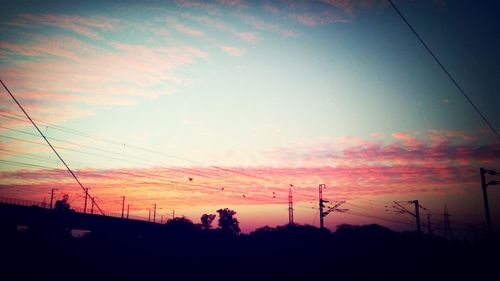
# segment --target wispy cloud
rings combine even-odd
[[[10,22],[11,25],[24,26],[47,25],[65,29],[93,39],[99,39],[100,37],[98,31],[104,31],[115,30],[119,25],[119,21],[115,19],[111,19],[104,17],[88,17],[64,15],[48,14],[25,14],[23,15],[19,15],[14,21]]]
[[[269,12],[273,14],[273,15],[277,15],[280,12],[279,9],[270,2],[265,2],[262,7],[263,7],[264,10]]]
[[[169,17],[165,18],[165,21],[172,26],[178,31],[185,34],[195,37],[199,37],[203,35],[203,32],[201,31],[188,26],[180,23],[173,17]]]
[[[233,56],[241,56],[246,52],[242,49],[237,47],[231,46],[220,46],[220,49],[225,52]]]
[[[193,204],[215,204],[229,199],[236,204],[270,204],[285,201],[288,183],[293,183],[295,187],[294,199],[298,202],[306,202],[316,197],[316,188],[318,183],[324,183],[335,188],[336,197],[347,198],[360,195],[379,195],[402,196],[406,194],[423,193],[449,193],[462,192],[464,186],[470,186],[477,183],[477,163],[486,163],[493,168],[499,165],[497,157],[500,152],[500,145],[455,144],[439,145],[424,143],[415,146],[414,141],[407,142],[409,134],[398,133],[394,140],[384,143],[366,140],[347,145],[341,141],[327,145],[310,147],[279,149],[269,154],[269,158],[278,157],[282,161],[280,166],[226,167],[235,172],[225,172],[209,167],[143,167],[96,169],[79,169],[78,174],[84,182],[91,183],[97,194],[113,198],[126,193],[131,196],[165,198],[162,203],[170,206],[189,202]],[[73,184],[64,170],[26,170],[21,170],[0,172],[4,184],[3,191],[16,190],[21,186],[37,194],[43,191],[44,186],[54,186],[58,182],[62,189],[71,189]],[[293,165],[297,158],[304,160],[299,166]],[[109,203],[110,208],[117,208],[118,204]],[[61,183],[62,178],[67,178],[67,183]],[[338,149],[342,147],[338,152],[332,152],[332,148]]]
[[[254,43],[258,41],[258,36],[256,32],[246,31],[240,31],[236,29],[233,25],[225,23],[225,22],[217,20],[211,17],[203,16],[198,16],[187,13],[183,15],[184,17],[191,20],[214,29],[231,34],[242,40],[247,42]]]
[[[258,37],[257,33],[253,32],[239,32],[235,33],[237,37],[247,42],[254,43],[255,43],[258,41]]]
[[[386,140],[379,138],[368,140],[357,138],[339,138],[331,141],[313,145],[284,148],[276,148],[269,153],[278,159],[278,163],[294,163],[299,166],[310,166],[319,163],[332,166],[343,165],[358,165],[362,164],[377,165],[393,165],[426,166],[441,165],[439,166],[470,165],[477,163],[494,163],[500,150],[500,146],[496,144],[482,144],[478,142],[469,134],[464,132],[451,130],[435,130],[431,129],[427,132],[397,132],[392,134],[392,139]]]
[[[34,115],[46,117],[47,112],[60,112],[63,107],[72,106],[71,112],[68,116],[76,117],[76,113],[88,115],[89,108],[76,110],[79,105],[111,105],[116,106],[133,105],[137,98],[154,98],[164,95],[171,94],[176,85],[180,86],[190,84],[188,80],[177,75],[176,71],[179,67],[191,64],[196,60],[209,57],[206,52],[197,48],[189,46],[165,47],[153,47],[115,42],[108,43],[108,47],[93,45],[69,36],[51,35],[53,36],[34,36],[31,41],[23,43],[16,43],[0,41],[0,49],[8,58],[24,57],[24,59],[10,60],[0,66],[0,71],[2,78],[31,110]],[[63,118],[57,122],[67,119]]]
[[[342,16],[337,15],[328,10],[323,12],[314,14],[310,13],[291,14],[290,16],[298,22],[308,26],[313,26],[326,24],[337,23],[348,23],[351,21]]]
[[[296,37],[297,33],[291,30],[284,28],[280,25],[275,23],[270,23],[262,20],[254,16],[248,15],[240,15],[239,17],[246,23],[254,28],[270,32],[276,33],[282,36],[287,37]]]

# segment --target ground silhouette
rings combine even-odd
[[[222,227],[211,229],[182,217],[169,220],[153,232],[152,228],[115,230],[111,229],[95,230],[80,238],[72,237],[68,230],[57,225],[32,225],[20,232],[15,225],[7,220],[1,222],[0,230],[2,275],[9,278],[2,280],[316,280],[476,280],[497,274],[498,257],[492,254],[498,252],[498,240],[483,241],[476,243],[450,241],[409,232],[398,233],[378,225],[340,225],[335,232],[307,225],[289,225],[274,227],[264,226],[249,234],[238,234],[234,229],[230,231]],[[232,212],[222,212],[223,217],[230,213],[234,220]]]

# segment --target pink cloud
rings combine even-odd
[[[414,133],[399,133],[397,139],[370,141],[350,137],[338,138],[335,142],[325,144],[283,148],[268,157],[286,157],[281,166],[266,165],[249,167],[229,166],[221,170],[210,167],[138,167],[98,169],[94,168],[77,168],[77,175],[84,184],[91,187],[91,194],[100,198],[100,206],[107,212],[120,211],[119,197],[125,195],[137,211],[150,209],[151,202],[177,210],[197,206],[202,214],[207,208],[230,203],[238,210],[250,205],[254,210],[271,206],[286,206],[289,182],[294,184],[293,192],[295,206],[306,206],[317,201],[317,188],[319,183],[325,183],[328,188],[322,192],[327,199],[348,200],[347,207],[355,214],[360,214],[359,209],[369,208],[371,215],[378,210],[357,198],[386,198],[389,205],[389,198],[427,198],[452,194],[468,196],[473,192],[478,193],[478,165],[486,164],[493,169],[500,166],[497,156],[500,152],[500,146],[495,144],[482,145],[458,143],[430,144],[429,138],[416,149],[398,141],[410,139]],[[72,207],[83,207],[83,199],[79,188],[65,170],[49,168],[16,168],[6,162],[2,162],[5,168],[0,173],[0,197],[18,197],[39,201],[46,197],[51,188],[58,188],[61,193],[68,193],[72,199]],[[0,138],[0,150],[11,149],[19,156],[29,156],[33,153],[42,153],[28,148],[34,146],[4,147]],[[0,161],[24,161],[5,153],[0,153]],[[302,166],[291,165],[294,158],[306,158]],[[384,206],[377,206],[381,217],[386,219],[390,217],[384,210]],[[65,154],[65,147],[60,145],[56,148]],[[68,159],[71,164],[82,159]]]
[[[215,19],[211,17],[201,16],[195,16],[188,13],[183,15],[184,17],[191,20],[212,28],[216,29],[220,31],[229,33],[244,41],[248,42],[253,43],[257,42],[258,38],[257,33],[253,32],[246,32],[238,31],[235,27],[231,25]]]
[[[240,33],[236,33],[237,37],[238,37],[243,40],[251,43],[255,43],[258,41],[258,37],[257,33],[253,32],[238,32]]]
[[[293,14],[289,15],[298,22],[308,26],[312,26],[328,24],[335,23],[348,23],[351,21],[344,17],[337,15],[327,9],[326,11],[319,13],[309,13]]]
[[[231,46],[221,46],[220,49],[225,52],[233,56],[241,56],[246,52],[242,49],[237,47]]]
[[[460,141],[464,142],[469,143],[473,142],[476,138],[470,134],[457,130],[439,130],[429,129],[430,139],[433,144],[439,144],[448,143],[454,141]]]
[[[63,15],[41,14],[38,15],[34,14],[25,14],[20,16],[9,24],[25,26],[42,25],[46,25],[53,26],[68,30],[85,36],[94,39],[99,39],[100,37],[96,30],[113,30],[117,28],[118,24],[118,20],[101,17],[93,17],[87,18],[87,17]]]
[[[380,0],[358,0],[354,1],[350,0],[320,0],[324,3],[334,7],[339,10],[346,14],[351,14],[360,9],[365,9],[364,10],[387,6],[386,1]]]
[[[280,35],[286,37],[296,37],[297,33],[293,31],[284,28],[277,24],[266,22],[253,16],[247,15],[241,15],[238,17],[242,18],[244,22],[257,29],[263,30],[279,34]]]
[[[171,25],[178,31],[186,34],[193,37],[199,37],[203,35],[203,32],[200,31],[180,23],[173,17],[168,17],[164,19],[166,20],[165,21]]]
[[[263,5],[263,9],[273,14],[274,15],[278,14],[279,13],[279,9],[271,4],[270,2],[265,2]]]
[[[418,141],[415,137],[407,133],[397,132],[392,134],[392,137],[399,140],[402,140],[407,147],[409,147],[418,146],[422,144],[422,142]]]
[[[76,59],[86,55],[97,50],[94,46],[85,43],[77,39],[66,36],[55,36],[51,37],[41,36],[34,36],[30,43],[21,44],[8,42],[4,41],[0,41],[0,48],[8,53],[13,54],[31,57],[46,56],[58,57],[68,59]]]
[[[361,0],[357,1],[345,0],[323,0],[315,2],[315,9],[311,9],[311,3],[291,0],[286,2],[291,11],[290,16],[298,22],[305,25],[310,26],[322,25],[336,23],[349,23],[353,21],[358,12],[368,10],[382,8],[386,6],[386,1],[374,0]]]
[[[358,1],[344,0],[321,0],[321,2],[331,5],[337,8],[346,13],[352,13],[354,9],[354,7]]]
[[[380,139],[384,138],[384,135],[380,133],[373,133],[372,132],[371,137],[376,140],[380,140]]]
[[[215,3],[208,2],[206,1],[186,0],[177,0],[175,1],[178,6],[190,8],[196,8],[202,10],[211,14],[215,14],[219,12],[220,12],[220,10]]]
[[[0,41],[0,49],[10,57],[14,55],[20,55],[31,58],[23,60],[14,60],[7,64],[0,65],[0,72],[3,80],[30,110],[33,115],[60,123],[68,119],[58,114],[68,108],[68,118],[76,118],[86,116],[93,113],[88,109],[78,109],[87,105],[133,105],[137,98],[153,99],[163,95],[170,95],[176,85],[188,85],[190,81],[178,76],[176,72],[177,68],[194,63],[198,59],[205,59],[208,55],[205,51],[189,46],[167,47],[150,47],[118,43],[113,43],[107,48],[94,46],[73,38],[65,36],[54,36],[50,37],[36,36],[33,41],[20,44]],[[152,85],[158,85],[156,90],[146,90]],[[127,77],[127,84],[123,83],[123,78]]]
[[[197,37],[199,37],[203,35],[204,34],[200,31],[189,27],[185,25],[179,24],[175,24],[174,26],[176,29],[177,30],[186,34],[190,36]]]
[[[232,7],[238,7],[242,8],[247,7],[245,1],[241,0],[219,0],[218,2],[223,5],[226,5]]]

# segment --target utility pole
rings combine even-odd
[[[148,210],[148,222],[152,221],[151,220],[151,210]]]
[[[172,210],[172,219],[175,219],[175,210]]]
[[[431,224],[431,214],[427,214],[427,223],[428,235],[430,236],[432,235]]]
[[[130,204],[127,204],[127,213],[126,218],[129,219],[129,214]]]
[[[156,202],[154,205],[153,203],[154,209],[153,221],[155,224],[156,212]]]
[[[410,215],[416,218],[416,222],[417,232],[419,234],[423,233],[421,231],[420,215],[419,210],[420,208],[424,210],[426,210],[426,208],[425,208],[420,205],[418,200],[415,200],[411,201],[399,201],[401,202],[394,201],[395,206],[391,206],[398,211],[395,212],[401,213],[405,213]],[[410,211],[404,207],[404,204],[408,204],[406,205],[413,204],[415,207],[415,212]]]
[[[420,216],[419,209],[419,204],[418,200],[414,200],[413,202],[415,206],[415,213],[417,229],[417,231],[420,235],[422,233],[421,230]]]
[[[487,233],[489,238],[491,238],[493,233],[492,228],[491,218],[490,215],[488,199],[487,194],[487,186],[496,185],[500,182],[498,181],[493,181],[486,183],[486,181],[485,174],[494,175],[498,175],[497,171],[492,170],[488,170],[480,167],[481,183],[483,195],[485,212],[486,220]]]
[[[322,192],[323,188],[326,188],[326,185],[324,184],[319,184],[319,208],[320,224],[320,228],[323,229],[324,227],[324,214],[323,210],[324,206],[324,202],[328,202],[329,201],[324,201],[322,196]]]
[[[448,213],[447,208],[447,206],[445,205],[443,217],[444,225],[444,237],[447,239],[452,239],[452,232],[451,225],[449,217],[452,216]]]
[[[123,200],[122,201],[122,208],[121,217],[123,220],[124,216],[124,212],[125,200],[125,196],[121,196]]]
[[[160,224],[163,224],[163,215],[161,215],[161,220]]]
[[[51,210],[53,207],[53,203],[54,191],[58,190],[56,189],[58,188],[52,188],[51,191],[50,207]]]
[[[334,201],[330,204],[335,204],[332,206],[328,206],[328,210],[324,211],[324,207],[325,207],[324,203],[328,203],[330,201],[326,200],[323,200],[322,194],[323,188],[327,188],[325,184],[320,184],[319,187],[319,201],[320,221],[320,228],[323,229],[324,227],[324,217],[325,217],[331,212],[345,212],[349,210],[347,209],[339,209],[340,206],[346,202],[344,201]]]
[[[91,214],[93,214],[93,211],[96,197],[91,197],[92,201],[91,208]]]
[[[293,225],[294,224],[293,213],[293,202],[292,189],[293,185],[291,184],[290,183],[289,192],[288,200],[289,202],[289,225]]]
[[[88,188],[85,188],[85,198],[84,205],[84,209],[83,213],[86,214],[87,204],[88,192]]]

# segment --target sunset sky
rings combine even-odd
[[[401,230],[415,229],[413,217],[388,211],[394,201],[419,200],[439,232],[445,204],[457,233],[485,221],[478,167],[500,171],[500,142],[386,1],[365,0],[281,1],[2,1],[0,12],[0,78],[18,99],[106,213],[121,213],[121,196],[125,196],[132,215],[146,217],[154,204],[158,204],[157,217],[185,216],[198,223],[200,216],[226,206],[235,210],[245,233],[263,225],[280,225],[288,222],[288,187],[293,184],[296,223],[318,225],[318,184],[326,183],[325,200],[345,200],[346,213],[332,213],[324,219],[330,229],[341,223],[377,223]],[[493,126],[500,129],[500,42],[495,2],[478,4],[473,1],[395,1],[397,6]],[[50,200],[50,188],[57,188],[56,198],[68,193],[72,207],[83,208],[84,193],[3,88],[0,93],[0,196],[38,201]],[[500,229],[500,186],[489,189],[493,225]]]

